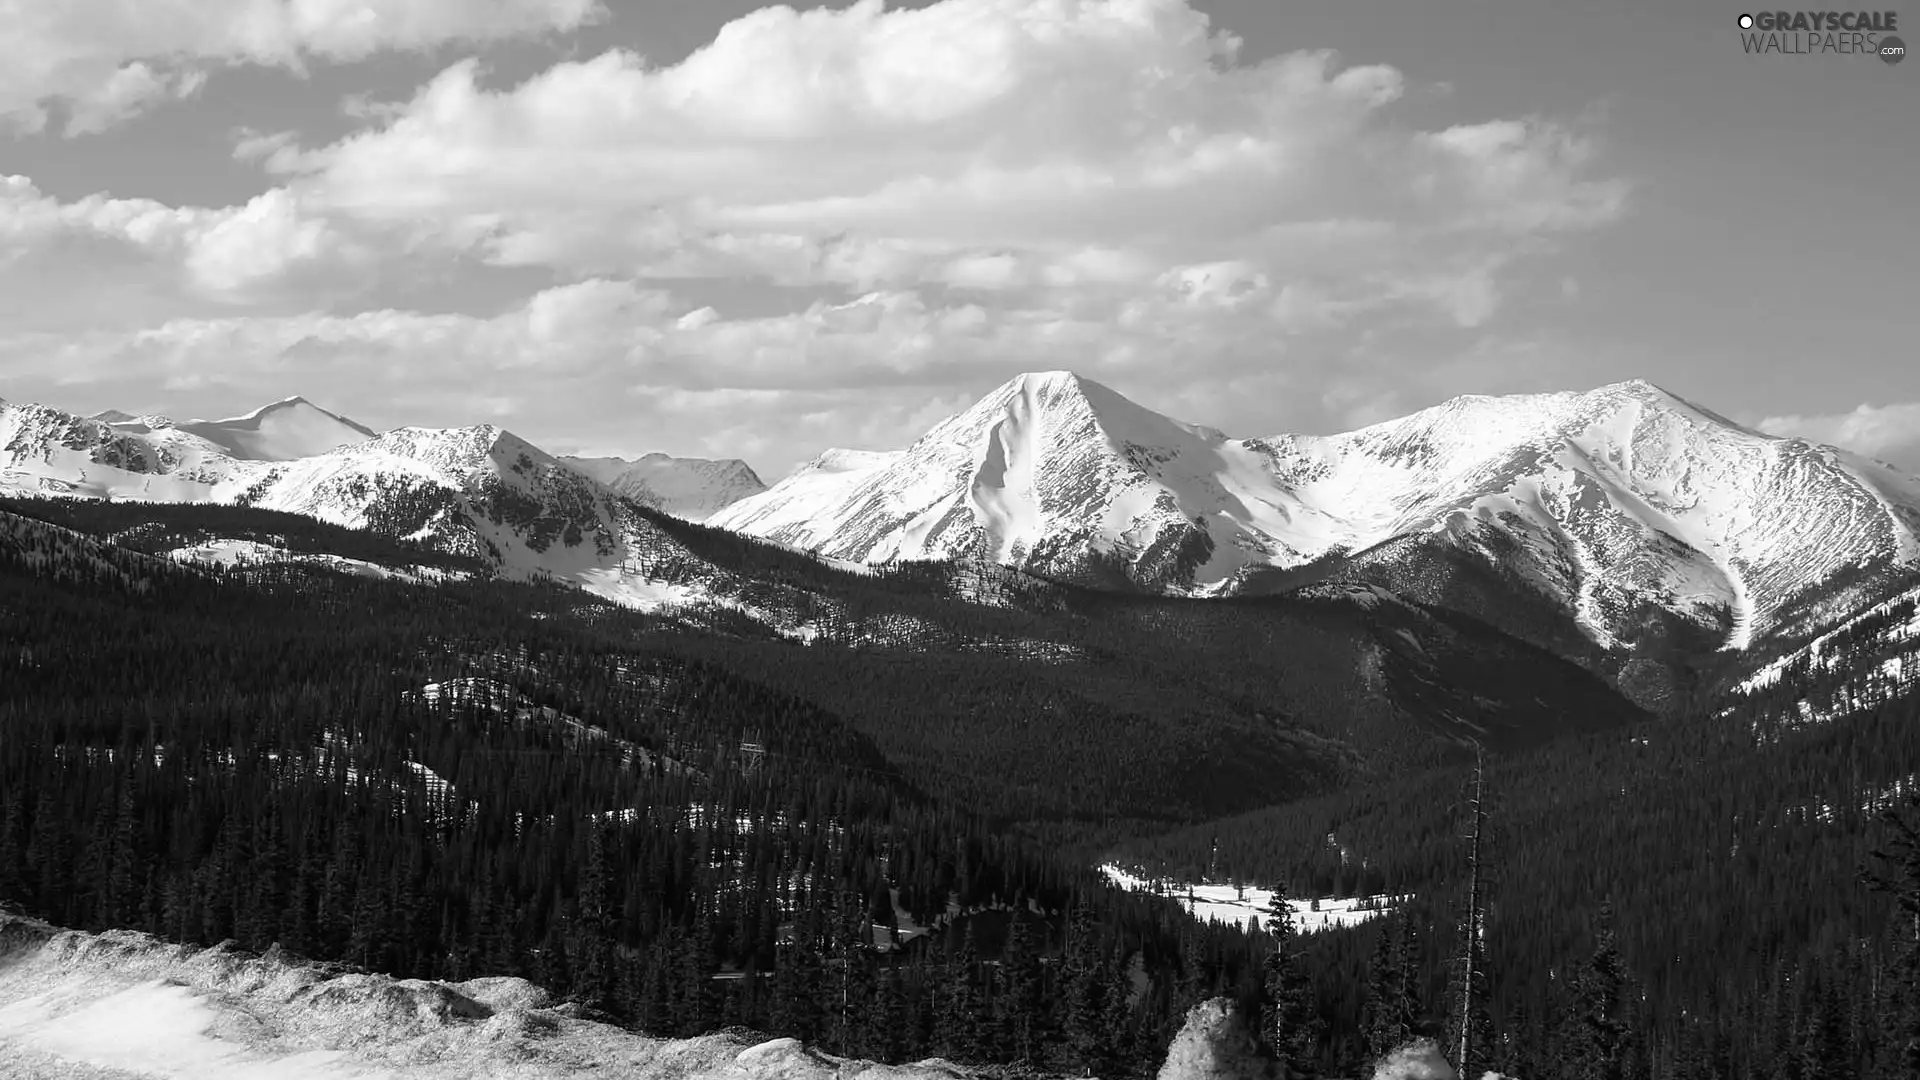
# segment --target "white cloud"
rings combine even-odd
[[[70,110],[67,135],[97,132],[164,98],[192,93],[210,65],[249,63],[300,67],[307,56],[337,61],[360,59],[382,49],[422,49],[448,42],[481,42],[553,29],[572,29],[599,16],[598,0],[143,0],[137,4],[113,0],[29,0],[4,6],[5,33],[0,35],[0,121],[32,132],[45,125],[49,104],[62,103]]]
[[[1279,287],[1299,282],[1354,301],[1426,303],[1443,318],[1473,324],[1494,308],[1498,283],[1471,270],[1460,289],[1432,285],[1457,265],[1485,266],[1552,233],[1600,225],[1622,212],[1623,185],[1592,177],[1592,140],[1546,120],[1497,120],[1427,133],[1403,130],[1384,115],[1404,91],[1401,73],[1382,66],[1342,67],[1333,53],[1308,51],[1242,64],[1235,42],[1182,0],[946,0],[921,9],[887,10],[868,0],[843,9],[767,8],[729,23],[710,44],[668,68],[619,50],[555,67],[509,90],[481,90],[475,61],[450,66],[396,113],[355,136],[280,163],[315,203],[373,220],[437,220],[469,240],[482,219],[489,258],[504,265],[549,265],[577,273],[685,277],[757,274],[790,284],[838,284],[865,291],[940,283],[981,290],[1087,287],[1084,257],[1097,249],[1119,273],[1101,283],[1144,287],[1184,266],[1233,263]]]
[[[75,238],[118,242],[143,257],[156,258],[204,297],[240,302],[258,297],[259,291],[298,271],[318,267],[335,274],[373,258],[370,250],[320,217],[307,213],[296,195],[285,189],[273,189],[239,206],[217,209],[191,207],[175,208],[149,199],[121,199],[97,194],[66,204],[40,192],[25,176],[0,176],[0,267]],[[21,281],[15,295],[28,295],[33,283]]]
[[[1801,438],[1813,442],[1837,446],[1896,466],[1910,473],[1920,474],[1920,403],[1878,405],[1862,404],[1850,412],[1830,415],[1792,415],[1768,417],[1758,423],[1758,429],[1771,434]]]
[[[205,83],[205,73],[197,70],[161,72],[140,61],[134,61],[119,68],[103,82],[88,91],[73,95],[63,133],[69,137],[99,133],[161,101],[171,98],[186,98],[197,92]]]
[[[233,305],[227,318],[203,302],[140,334],[107,327],[50,344],[33,303],[0,322],[0,377],[57,349],[72,385],[146,378],[154,396],[220,386],[268,398],[296,392],[396,422],[465,422],[481,414],[634,452],[675,437],[683,451],[732,437],[786,462],[828,443],[905,441],[918,423],[1020,369],[1071,367],[1218,426],[1265,430],[1290,417],[1261,395],[1311,401],[1337,391],[1347,413],[1396,389],[1395,373],[1369,369],[1340,384],[1323,368],[1380,328],[1421,335],[1422,362],[1445,363],[1454,337],[1495,333],[1522,298],[1511,286],[1533,256],[1623,213],[1626,186],[1605,175],[1591,133],[1541,117],[1480,119],[1424,132],[1394,112],[1410,89],[1400,71],[1303,50],[1248,63],[1235,40],[1182,0],[952,0],[896,11],[869,0],[845,8],[766,8],[727,24],[712,42],[670,67],[618,50],[555,66],[514,87],[483,89],[478,61],[453,63],[404,101],[351,96],[340,107],[360,127],[332,145],[303,147],[292,133],[234,132],[233,153],[280,184],[242,206],[186,207],[101,195],[61,202],[20,177],[0,178],[0,290],[33,296],[36,256],[81,245],[99,266],[115,258],[192,299]],[[139,63],[147,82],[128,82],[126,110],[179,88],[178,74],[225,62],[285,63],[569,25],[593,14],[589,0],[370,0],[350,7],[314,0],[263,6],[237,22],[199,13],[239,10],[224,0],[187,11],[159,3],[102,32],[43,13],[28,36],[78,63],[0,75],[0,109],[18,116],[94,92],[105,76]],[[477,256],[485,274],[550,270],[562,282],[491,318],[405,311],[288,315],[294,303],[351,312],[341,297],[421,270],[468,275]],[[724,421],[678,419],[659,402],[737,407]],[[118,312],[105,291],[88,302]]]

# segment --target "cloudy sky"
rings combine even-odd
[[[1920,62],[1889,66],[1870,56],[1745,56],[1732,2],[1465,0],[982,0],[757,8],[747,0],[0,0],[0,396],[67,407],[216,417],[296,393],[376,427],[498,422],[557,452],[740,456],[774,476],[826,446],[897,447],[1019,370],[1077,369],[1160,411],[1243,435],[1339,430],[1468,394],[1579,388],[1642,376],[1738,419],[1851,447],[1920,469],[1920,184]]]

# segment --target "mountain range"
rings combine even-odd
[[[379,432],[293,396],[237,418],[183,421],[111,410],[85,418],[43,405],[0,403],[0,491],[169,503],[237,504],[309,515],[327,522],[433,541],[444,548],[489,559],[503,570],[567,574],[615,557],[628,522],[618,504],[622,500],[697,519],[731,498],[764,487],[744,463],[649,456],[634,462],[596,458],[569,465],[492,424],[446,429],[408,427]],[[591,558],[565,557],[589,535],[595,539]]]
[[[1064,371],[1018,376],[900,452],[830,451],[765,492],[736,502],[708,522],[838,559],[864,561],[981,557],[1049,576],[1158,591],[1211,596],[1293,590],[1324,582],[1370,583],[1477,614],[1605,673],[1643,705],[1667,705],[1723,659],[1791,642],[1911,578],[1920,559],[1920,483],[1882,464],[1831,448],[1756,433],[1641,380],[1578,393],[1458,398],[1404,418],[1345,433],[1240,439],[1159,415],[1092,381]]]
[[[295,397],[229,420],[180,422],[116,412],[81,417],[45,406],[0,403],[0,490],[117,499],[250,505],[437,544],[518,576],[551,575],[628,603],[655,603],[664,592],[633,560],[658,538],[634,508],[648,507],[848,564],[977,559],[1046,578],[1118,590],[1204,597],[1369,589],[1468,614],[1598,673],[1642,707],[1671,710],[1806,643],[1847,615],[1912,585],[1920,564],[1920,480],[1833,447],[1763,435],[1640,380],[1580,392],[1454,399],[1426,411],[1343,434],[1241,438],[1160,415],[1091,380],[1064,371],[1020,375],[900,451],[829,450],[769,488],[743,461],[556,457],[495,426],[378,432]]]

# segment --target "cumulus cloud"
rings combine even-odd
[[[6,33],[0,36],[0,121],[33,132],[46,124],[50,104],[68,107],[67,135],[99,132],[157,102],[193,92],[211,65],[249,63],[299,68],[308,57],[337,61],[356,60],[384,49],[422,49],[450,42],[482,42],[552,29],[569,30],[600,16],[598,0],[270,0],[144,0],[136,5],[113,0],[62,0],[6,5]]]
[[[66,203],[40,192],[26,176],[0,176],[0,267],[71,239],[114,242],[172,269],[204,297],[240,302],[258,297],[260,290],[308,268],[321,267],[335,273],[372,259],[372,251],[322,218],[305,212],[299,197],[286,189],[272,189],[242,205],[224,208],[171,207],[154,200],[97,195]]]
[[[1768,433],[1837,446],[1896,466],[1910,473],[1920,474],[1920,402],[1879,406],[1864,403],[1850,412],[1827,415],[1789,415],[1764,418],[1757,426]]]
[[[1448,318],[1473,324],[1493,308],[1497,284],[1481,270],[1538,237],[1609,222],[1623,209],[1623,184],[1592,175],[1593,139],[1542,119],[1506,119],[1419,133],[1387,122],[1405,78],[1388,66],[1346,66],[1330,51],[1300,51],[1245,64],[1235,40],[1182,0],[950,0],[909,11],[866,0],[843,9],[768,8],[737,19],[681,63],[661,68],[622,50],[558,66],[506,90],[483,90],[476,60],[450,66],[398,111],[357,135],[280,162],[319,203],[371,218],[436,218],[459,231],[487,222],[481,242],[496,263],[668,278],[755,274],[787,284],[836,284],[864,290],[941,284],[973,290],[1151,288],[1171,276],[1191,286],[1224,265],[1260,289],[1310,285],[1355,304],[1428,303]],[[1432,279],[1465,275],[1457,289]]]

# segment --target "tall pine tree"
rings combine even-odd
[[[1297,929],[1285,884],[1276,884],[1266,914],[1265,926],[1271,947],[1265,959],[1262,992],[1262,1034],[1280,1064],[1292,1075],[1313,1076],[1317,1072],[1321,1030],[1314,988],[1303,963]]]

